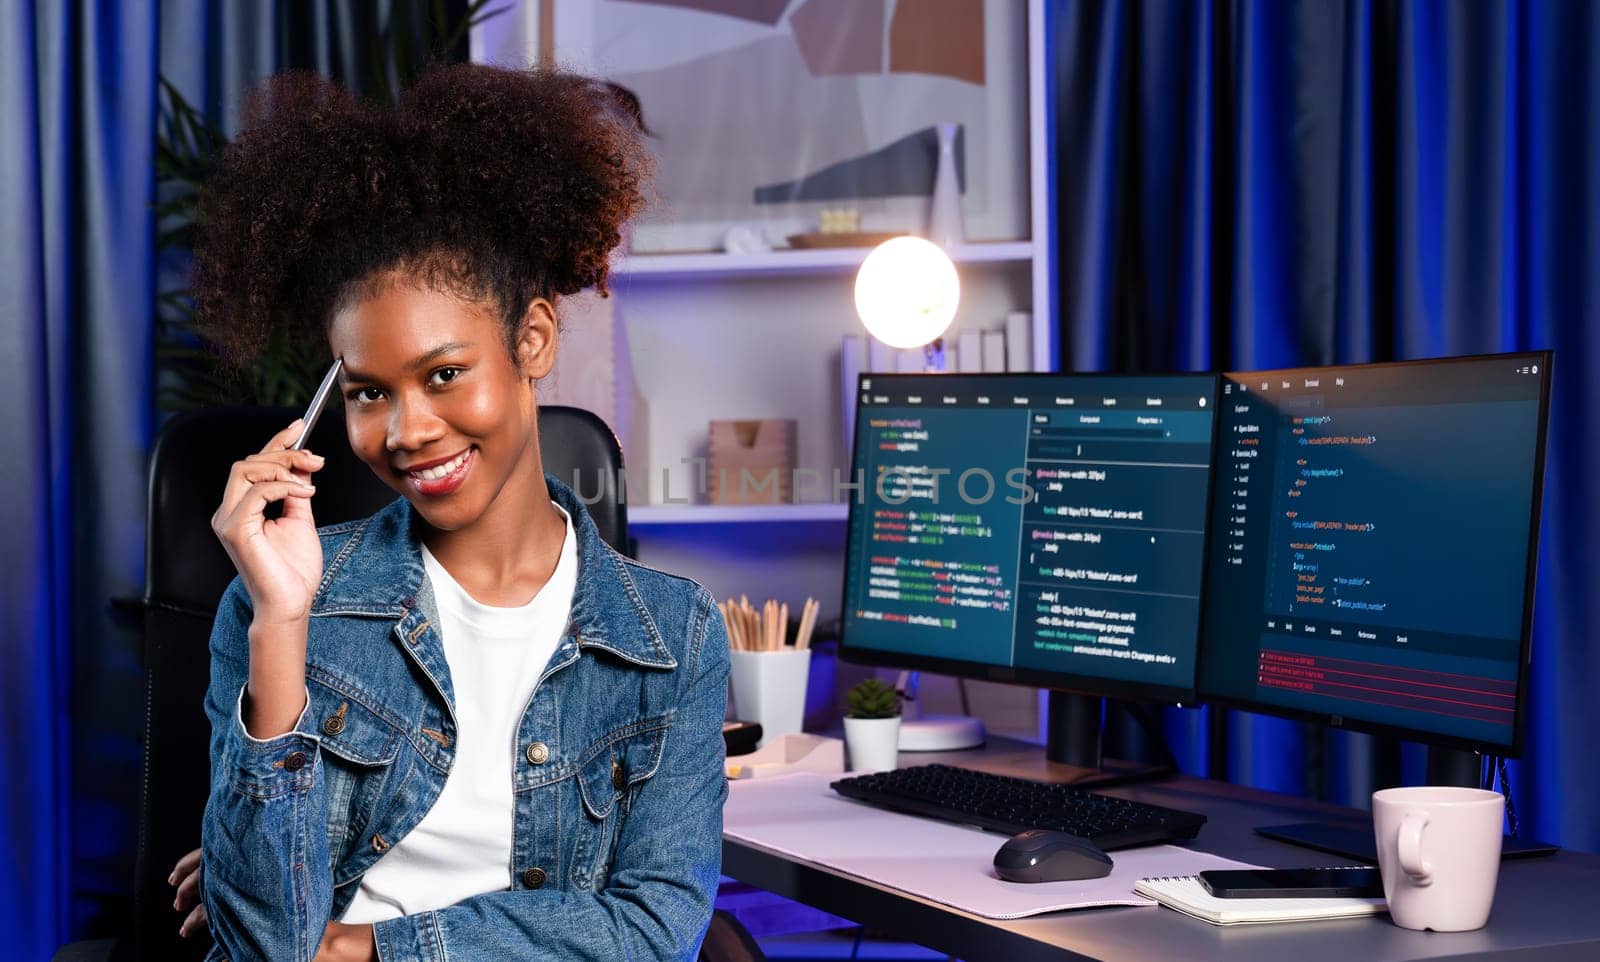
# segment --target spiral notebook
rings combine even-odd
[[[1180,912],[1216,925],[1228,925],[1250,923],[1291,922],[1366,916],[1386,912],[1385,899],[1332,898],[1222,899],[1211,895],[1195,875],[1142,878],[1135,883],[1134,891]]]

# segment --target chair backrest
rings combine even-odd
[[[206,936],[180,940],[167,876],[178,857],[198,846],[202,814],[208,790],[208,725],[202,705],[209,680],[209,635],[218,601],[236,572],[209,526],[231,463],[254,451],[300,412],[276,408],[218,408],[176,416],[161,431],[150,458],[145,611],[146,718],[138,815],[139,832],[134,889],[134,945],[137,960],[199,960],[210,945]],[[629,550],[625,506],[617,501],[615,480],[622,470],[622,453],[615,435],[597,415],[581,409],[551,405],[539,409],[541,459],[547,471],[598,502],[587,506],[603,538],[620,552]],[[327,459],[318,475],[315,508],[319,525],[367,517],[396,497],[348,448],[341,414],[331,410],[319,423],[309,447]]]

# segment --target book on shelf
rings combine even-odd
[[[962,330],[958,336],[959,366],[955,368],[962,373],[980,373],[983,369],[982,336],[981,331],[973,330]]]
[[[858,399],[858,376],[868,370],[868,360],[867,335],[847,334],[842,337],[840,356],[842,436],[844,440],[844,449],[847,456],[852,449]]]
[[[982,333],[982,371],[986,373],[1004,373],[1006,369],[1005,347],[1006,349],[1005,335],[1004,331],[987,331]]]
[[[1032,314],[1027,311],[1012,311],[1006,315],[1004,328],[1006,357],[1006,370],[1012,372],[1027,372],[1032,370]]]

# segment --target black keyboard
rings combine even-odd
[[[845,796],[882,807],[1012,834],[1031,829],[1046,829],[1064,832],[1090,840],[1103,851],[1194,839],[1206,818],[1201,815],[1100,795],[1071,787],[941,765],[924,765],[846,778],[832,783],[831,788]]]

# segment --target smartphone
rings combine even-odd
[[[1372,867],[1333,867],[1277,870],[1210,870],[1200,872],[1200,883],[1216,898],[1380,898],[1384,896],[1380,870]]]

